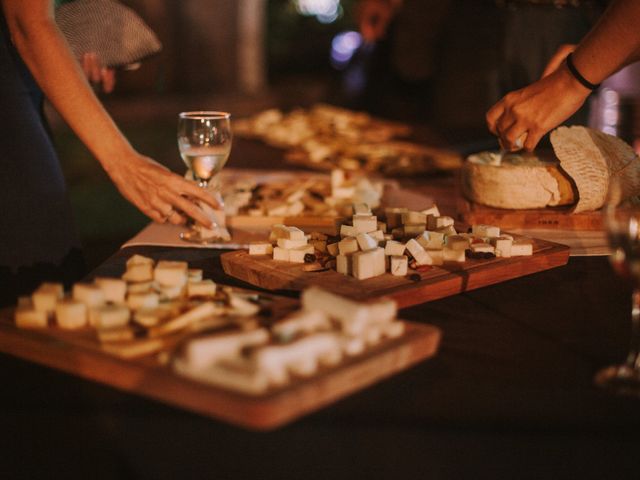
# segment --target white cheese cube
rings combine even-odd
[[[337,242],[335,243],[327,244],[327,251],[330,255],[335,257],[336,256],[339,254],[339,243]]]
[[[80,301],[74,300],[65,300],[56,304],[55,316],[56,314],[56,322],[59,327],[66,329],[75,329],[84,327],[87,323],[87,312],[88,308],[86,304]]]
[[[501,237],[491,238],[491,243],[494,247],[496,256],[498,257],[507,258],[511,257],[512,253],[511,254],[513,239],[502,236]]]
[[[438,208],[436,204],[435,204],[429,208],[423,210],[420,212],[424,214],[427,216],[432,216],[437,217],[441,216]]]
[[[286,213],[285,214],[289,216],[298,216],[304,211],[305,207],[304,203],[299,200],[289,204],[286,209]]]
[[[273,255],[273,244],[266,242],[253,242],[249,244],[249,255]]]
[[[385,217],[388,228],[393,229],[402,226],[402,214],[409,211],[407,208],[385,208]]]
[[[425,245],[421,242],[425,248],[436,249],[443,248],[445,240],[445,234],[442,232],[432,231],[428,231],[428,239]]]
[[[446,241],[446,248],[457,250],[465,250],[469,248],[470,244],[470,240],[467,236],[457,235],[450,235],[452,236],[447,236]]]
[[[362,215],[371,216],[372,214],[370,207],[365,203],[357,203],[353,205],[353,209],[354,215]]]
[[[494,253],[495,251],[494,247],[490,244],[482,242],[477,242],[479,243],[475,243],[471,244],[470,248],[472,252],[477,253]]]
[[[358,234],[357,230],[354,226],[350,225],[342,224],[340,228],[340,236],[344,238],[345,237],[353,237]]]
[[[349,199],[353,198],[355,191],[355,187],[351,186],[347,187],[341,187],[333,188],[332,191],[332,196],[338,199]]]
[[[352,275],[352,267],[351,254],[347,255],[340,254],[336,256],[336,268],[337,272],[346,275]]]
[[[157,264],[154,270],[154,279],[159,285],[172,287],[175,286],[183,286],[186,284],[188,275],[187,273],[188,269],[188,263],[184,261],[176,261],[161,260]]]
[[[306,239],[305,235],[303,231],[297,227],[293,226],[287,226],[285,230],[286,230],[286,233],[284,238],[286,238],[290,240],[304,240]]]
[[[127,262],[126,272],[123,274],[122,279],[128,282],[133,282],[135,283],[151,281],[153,278],[153,262],[149,262],[131,263]]]
[[[127,293],[145,293],[150,291],[154,288],[154,283],[150,281],[147,282],[133,283],[127,285]]]
[[[378,247],[378,241],[370,236],[369,234],[365,233],[359,233],[356,237],[360,250],[365,251],[373,249]]]
[[[201,281],[203,278],[203,270],[201,269],[193,269],[189,268],[187,272],[188,277],[188,281]]]
[[[132,265],[145,264],[152,265],[153,267],[154,261],[154,260],[148,257],[143,256],[138,254],[135,254],[126,261],[126,264],[127,268]]]
[[[157,307],[159,303],[160,298],[158,294],[154,292],[134,293],[130,292],[127,298],[127,306],[132,310],[136,310],[144,308],[148,309]]]
[[[496,226],[489,225],[483,224],[476,225],[472,225],[472,232],[471,232],[474,236],[490,238],[499,237],[500,235],[500,228]]]
[[[127,283],[122,279],[107,277],[97,277],[95,280],[95,284],[103,291],[104,297],[107,302],[124,304],[127,291]]]
[[[304,246],[293,248],[289,250],[289,261],[295,263],[304,263],[304,259],[305,255],[310,254],[314,254],[314,247],[311,245],[304,245]]]
[[[354,253],[352,257],[352,262],[353,276],[358,279],[362,280],[384,274],[386,271],[386,260],[383,248],[378,247],[372,250]]]
[[[282,261],[286,261],[288,262],[290,257],[289,252],[289,250],[279,247],[274,247],[273,250],[273,259],[275,260]]]
[[[513,241],[511,248],[511,257],[518,256],[529,256],[533,255],[533,245],[530,239],[518,239]]]
[[[338,243],[338,247],[340,255],[346,255],[357,252],[359,250],[359,246],[356,237],[346,237]]]
[[[20,306],[15,311],[14,315],[15,323],[18,328],[45,328],[48,324],[48,312],[44,310],[37,310],[30,306]]]
[[[372,215],[353,215],[353,226],[357,233],[368,233],[377,230],[377,217]]]
[[[415,237],[422,234],[426,229],[424,224],[419,224],[413,225],[407,224],[403,226],[403,234],[404,238],[413,237]]]
[[[282,224],[274,224],[273,226],[272,224],[269,240],[273,242],[280,238],[288,238],[288,231],[286,226]]]
[[[94,284],[82,283],[77,283],[73,285],[72,296],[73,300],[83,303],[89,308],[100,306],[105,303],[105,296],[103,290],[98,286]]]
[[[464,263],[466,260],[465,250],[455,250],[448,248],[442,249],[444,261],[451,262]]]
[[[437,229],[436,231],[443,234],[446,237],[452,235],[457,235],[457,231],[453,225],[448,225],[448,226]]]
[[[174,285],[170,286],[164,285],[158,285],[158,292],[160,297],[160,301],[175,300],[183,298],[185,296],[187,289],[187,285],[186,283],[182,285]]]
[[[418,258],[422,256],[425,251],[425,250],[419,242],[415,239],[410,239],[406,244],[406,249],[413,257],[413,258],[417,260]]]
[[[31,295],[32,307],[36,310],[51,313],[55,310],[56,303],[63,298],[64,294],[62,283],[51,283],[45,282],[38,287]]]
[[[415,211],[408,211],[401,214],[401,220],[402,224],[407,225],[415,225],[422,224],[426,225],[427,220],[427,216],[423,213]]]
[[[307,245],[307,238],[293,240],[284,238],[279,238],[277,242],[278,247],[289,250],[292,249],[302,247]]]
[[[394,255],[390,257],[390,273],[395,276],[403,276],[407,274],[408,268],[408,257],[404,255],[398,256]]]
[[[392,240],[388,240],[385,246],[385,255],[390,256],[403,256],[406,248],[404,244],[400,242]]]
[[[192,297],[211,297],[215,295],[217,288],[216,284],[213,280],[207,279],[208,280],[194,281],[189,281],[187,284],[187,296],[191,298]]]
[[[89,322],[91,326],[98,328],[115,328],[124,326],[129,323],[130,315],[130,310],[124,305],[113,305],[106,305],[89,309]]]
[[[455,225],[454,224],[454,219],[448,216],[440,216],[436,217],[430,217],[431,223],[429,226],[429,230],[435,230]]]
[[[382,242],[385,240],[384,236],[384,232],[381,230],[377,230],[375,231],[367,233],[378,242]]]

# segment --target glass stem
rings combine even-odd
[[[635,369],[640,369],[640,287],[635,287],[632,294],[631,329],[631,341],[630,350],[626,362],[629,367]]]

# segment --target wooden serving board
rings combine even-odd
[[[459,199],[458,218],[464,224],[486,224],[495,225],[505,229],[553,229],[564,230],[595,231],[603,229],[602,216],[600,211],[572,213],[572,207],[550,207],[542,209],[533,209],[519,210],[492,208],[474,203],[464,199]]]
[[[268,255],[250,256],[246,250],[239,250],[222,254],[221,260],[224,271],[228,274],[256,286],[274,291],[283,290],[300,291],[311,285],[318,285],[328,290],[353,299],[358,300],[388,296],[396,300],[400,308],[406,307],[449,296],[567,264],[570,247],[538,239],[533,239],[533,255],[512,258],[470,259],[463,263],[448,263],[441,267],[433,267],[425,272],[419,273],[421,280],[415,281],[406,276],[394,276],[389,273],[363,280],[341,274],[332,269],[318,272],[305,272],[302,264],[274,260]],[[410,270],[410,274],[418,272]]]
[[[131,393],[147,397],[175,406],[251,429],[266,430],[275,428],[327,405],[403,370],[435,354],[441,337],[440,330],[433,326],[407,322],[405,334],[397,339],[387,341],[358,357],[348,359],[338,366],[325,369],[312,378],[295,380],[292,384],[259,396],[244,395],[194,381],[174,373],[170,366],[159,362],[156,355],[127,360],[102,351],[92,330],[66,331],[51,327],[40,330],[26,330],[15,327],[12,320],[12,309],[0,310],[0,352],[8,354]]]

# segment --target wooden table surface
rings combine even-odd
[[[629,289],[614,276],[605,257],[572,257],[566,266],[402,310],[401,318],[436,325],[444,332],[440,350],[434,358],[285,427],[268,433],[252,432],[0,354],[0,475],[4,478],[55,477],[80,478],[356,478],[549,478],[637,478],[637,461],[640,444],[640,399],[610,395],[595,388],[591,382],[596,369],[624,359],[629,337]],[[218,252],[154,247],[136,247],[118,252],[91,275],[120,275],[127,257],[137,252],[159,259],[185,259],[218,282],[246,286],[223,275]],[[441,178],[420,179],[437,189]]]

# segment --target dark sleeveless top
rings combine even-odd
[[[19,292],[27,288],[24,280],[27,276],[32,284],[39,280],[61,278],[69,273],[68,259],[71,251],[79,248],[80,244],[75,231],[71,209],[61,168],[50,138],[42,112],[43,95],[11,42],[4,16],[0,7],[0,293],[0,302],[4,292],[9,290]]]

